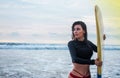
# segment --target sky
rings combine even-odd
[[[112,2],[108,4],[107,0],[106,1],[104,4],[101,2],[105,0],[98,0],[100,1],[94,0],[0,0],[0,42],[22,42],[33,43],[57,43],[66,44],[70,39],[71,41],[71,27],[74,21],[79,21],[77,20],[83,21],[86,23],[88,30],[88,39],[96,43],[96,30],[95,25],[94,6],[95,4],[99,5],[100,8],[103,16],[104,28],[105,33],[107,37],[107,38],[105,41],[106,44],[119,44],[120,42],[118,42],[120,38],[119,33],[120,35],[120,32],[118,32],[120,27],[119,19],[119,14],[113,15],[115,14],[111,12],[110,11],[108,15],[107,13],[109,11],[115,10],[109,7],[109,10],[108,8],[109,4],[110,6]],[[117,24],[111,22],[116,20]],[[113,5],[116,7],[120,7]]]
[[[119,45],[120,43],[120,31],[119,33],[120,25],[120,4],[119,6],[120,0],[95,0],[94,3],[98,5],[98,7],[99,5],[102,11],[103,17],[104,27],[105,29],[104,30],[106,34],[107,38],[106,41],[105,39],[106,44],[110,44],[115,45],[113,44]]]

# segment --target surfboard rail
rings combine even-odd
[[[96,26],[97,40],[97,57],[100,61],[104,61],[102,59],[102,54],[103,50],[102,52],[103,48],[103,22],[101,13],[100,9],[96,4],[95,6],[95,14]],[[102,65],[101,67],[97,67],[97,78],[102,78]]]

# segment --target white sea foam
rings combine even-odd
[[[3,50],[0,50],[0,78],[67,78],[68,75],[72,68],[71,58],[68,50],[12,50],[14,49],[5,50],[1,49]],[[119,69],[120,63],[120,56],[119,58],[120,53],[119,50],[114,50],[116,51],[110,50],[105,50],[104,55],[104,59],[103,74],[103,78],[120,78],[120,67]],[[91,72],[92,78],[96,78],[96,67],[95,65],[91,65]],[[95,58],[96,55],[94,54],[95,55],[91,58]]]

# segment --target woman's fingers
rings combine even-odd
[[[102,66],[102,61],[101,61],[97,58],[95,61],[96,66]]]

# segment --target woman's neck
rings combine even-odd
[[[83,36],[82,38],[78,38],[78,41],[84,41],[85,38]]]

